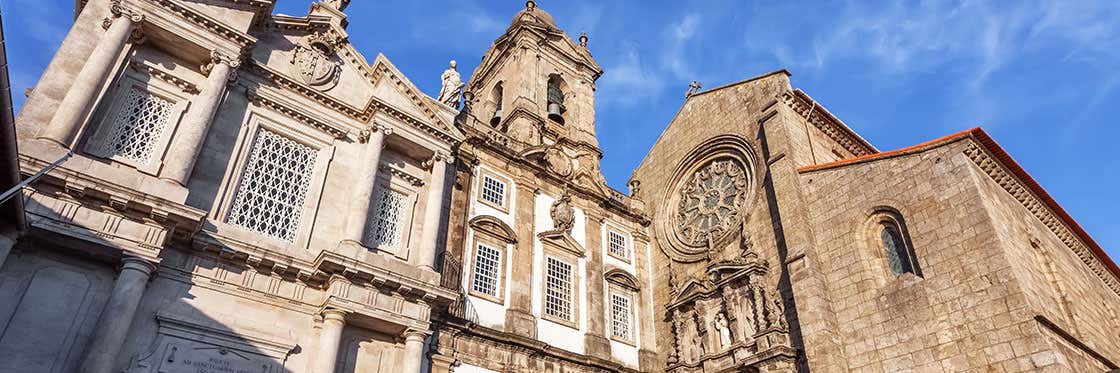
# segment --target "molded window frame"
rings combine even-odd
[[[901,213],[895,208],[881,206],[874,209],[870,217],[867,230],[868,240],[875,253],[875,257],[880,259],[884,273],[896,278],[908,273],[917,277],[923,277],[920,262],[911,239],[906,222]],[[902,246],[895,253],[901,262],[902,267],[900,272],[895,272],[890,263],[890,255],[883,239],[886,229],[893,229]],[[909,264],[909,271],[906,270],[906,264]]]
[[[375,214],[371,214],[363,229],[363,244],[373,250],[390,254],[402,260],[407,260],[413,243],[413,230],[415,226],[416,211],[419,201],[419,191],[417,187],[399,178],[392,177],[389,172],[378,172],[377,180],[374,190],[374,203],[379,205],[371,206]],[[382,196],[388,191],[396,192],[405,196],[402,214],[400,219],[401,241],[398,246],[392,247],[376,244],[372,241],[372,234],[373,222],[380,217],[375,215],[380,209],[380,204]]]
[[[107,93],[110,97],[95,114],[96,118],[90,134],[81,146],[83,154],[121,164],[134,168],[140,172],[152,176],[157,176],[162,169],[171,139],[176,133],[190,105],[191,96],[185,95],[180,88],[148,74],[130,69],[126,69],[116,82],[111,85]],[[103,144],[114,124],[110,120],[124,107],[128,95],[134,88],[147,94],[174,103],[168,116],[166,125],[159,137],[152,146],[152,153],[147,163],[142,163],[120,155],[111,155],[103,154],[96,149]]]
[[[219,233],[239,240],[277,249],[308,249],[310,242],[310,234],[317,218],[320,198],[326,181],[326,174],[333,159],[335,148],[331,137],[303,123],[274,112],[255,104],[250,104],[244,119],[217,195],[215,207],[211,212],[209,217],[214,223]],[[259,233],[226,221],[243,179],[243,172],[251,155],[253,145],[260,130],[267,130],[318,150],[318,151],[301,212],[299,225],[292,241]]]
[[[489,301],[501,305],[505,305],[506,279],[506,266],[509,254],[508,245],[499,240],[476,233],[472,245],[470,260],[469,275],[467,282],[468,295]],[[475,290],[474,285],[477,273],[477,262],[480,246],[485,246],[498,252],[499,256],[497,266],[497,277],[495,280],[495,294],[493,295],[483,293]]]
[[[559,250],[546,249],[542,256],[541,263],[540,314],[542,319],[575,329],[579,329],[580,314],[582,310],[580,283],[581,282],[579,259],[573,255],[559,252]],[[549,258],[566,264],[571,267],[569,290],[570,294],[569,305],[570,319],[565,319],[559,316],[549,314],[547,310],[548,306],[548,268]]]
[[[488,169],[482,169],[478,176],[477,200],[485,205],[504,213],[508,213],[510,208],[512,183],[510,179],[502,176]],[[499,183],[503,186],[502,197],[502,202],[499,204],[489,200],[484,197],[486,179],[489,178]]]
[[[606,300],[606,320],[609,327],[608,332],[610,339],[616,341],[632,346],[637,346],[638,325],[637,320],[638,313],[636,301],[637,299],[637,292],[609,282]],[[614,309],[614,300],[615,296],[624,298],[628,300],[627,320],[628,336],[618,336],[615,334]]]

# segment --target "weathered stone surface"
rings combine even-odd
[[[784,69],[704,91],[692,83],[681,109],[632,176],[629,195],[609,188],[598,165],[604,154],[595,136],[595,81],[603,72],[587,48],[587,36],[572,40],[531,0],[487,52],[464,89],[462,108],[457,112],[459,81],[452,65],[439,100],[424,95],[384,55],[368,61],[346,39],[347,0],[315,2],[307,17],[272,16],[272,2],[78,2],[78,18],[17,118],[22,173],[32,174],[72,150],[75,155],[25,191],[28,232],[0,232],[0,372],[477,372],[1106,371],[1120,363],[1120,281],[1114,265],[1058,205],[981,130],[971,130],[899,151],[879,152],[802,91],[794,89]],[[121,120],[122,107],[145,108],[144,120]],[[116,154],[105,141],[117,141],[134,153]]]

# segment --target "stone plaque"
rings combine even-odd
[[[290,343],[278,343],[259,337],[243,335],[206,325],[170,318],[165,315],[157,315],[160,327],[155,343],[149,351],[133,358],[129,366],[128,373],[281,373],[287,371],[278,362],[282,360],[285,352],[295,346]]]

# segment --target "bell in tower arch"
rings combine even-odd
[[[562,82],[558,75],[552,74],[549,78],[547,88],[547,114],[549,118],[560,123],[564,123],[564,119],[563,115],[566,110],[564,106],[564,93],[562,87]]]

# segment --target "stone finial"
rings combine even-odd
[[[588,37],[586,33],[587,32],[581,32],[581,34],[579,38],[579,45],[583,47],[587,47]]]
[[[526,0],[526,9],[527,9],[531,11],[535,9],[536,7],[536,2],[532,0],[528,0],[527,2]]]

